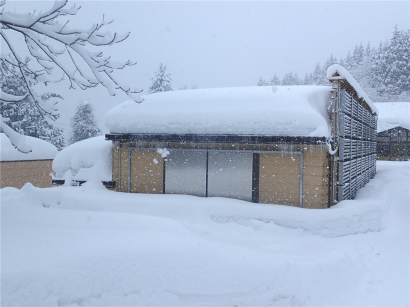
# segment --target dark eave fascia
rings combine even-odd
[[[125,142],[133,141],[140,142],[168,142],[191,143],[228,143],[251,144],[264,144],[279,143],[302,144],[314,145],[321,144],[326,142],[326,137],[287,136],[250,135],[214,134],[165,134],[137,133],[111,133],[104,136],[106,140]]]

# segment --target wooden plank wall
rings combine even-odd
[[[52,179],[50,175],[53,171],[52,170],[52,164],[53,160],[35,160],[31,161],[10,161],[8,162],[4,161],[0,163],[0,188],[7,187],[14,187],[20,189],[28,182],[32,183],[35,187],[46,188],[51,187]]]

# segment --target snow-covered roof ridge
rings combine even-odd
[[[162,92],[143,96],[144,100],[140,105],[132,101],[126,101],[107,112],[106,119],[106,124],[111,133],[145,133],[188,134],[216,134],[249,135],[301,136],[324,137],[330,137],[330,127],[327,109],[331,87],[325,86],[254,86],[247,87],[200,89]]]
[[[359,98],[362,98],[376,115],[378,115],[378,110],[372,101],[358,83],[350,73],[342,66],[338,64],[332,64],[327,70],[327,78],[330,80],[335,79],[339,79],[343,78],[346,79],[349,84],[353,87],[357,94]],[[337,72],[338,76],[334,76]]]
[[[0,145],[1,143],[0,152],[0,161],[16,161],[39,160],[49,160],[54,159],[58,152],[57,148],[52,144],[43,140],[34,137],[24,136],[26,141],[32,150],[31,152],[27,153],[23,153],[18,150],[13,146],[8,137],[4,133],[0,133]]]

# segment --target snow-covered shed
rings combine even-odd
[[[404,160],[410,160],[410,102],[382,102],[376,104],[379,111],[379,115],[378,119],[379,123],[377,130],[378,137],[377,142],[377,158],[381,160],[393,160],[397,161]]]
[[[337,66],[329,76],[333,86],[274,86],[204,89],[164,92],[143,96],[144,101],[140,103],[128,100],[107,112],[106,123],[110,131],[105,138],[113,141],[112,179],[116,182],[117,191],[143,193],[185,194],[209,197],[215,196],[236,198],[254,202],[293,205],[308,208],[326,208],[341,199],[353,198],[357,190],[375,174],[375,107],[353,79],[342,67]],[[339,166],[343,174],[350,174],[343,163],[355,162],[354,178],[347,177],[358,181],[356,189],[347,195],[343,189],[349,184],[339,180]],[[343,112],[347,112],[347,106],[367,119],[357,119],[357,114],[348,116],[360,124],[360,132],[358,125],[350,125],[348,129],[355,129],[352,136],[341,125]],[[354,155],[342,156],[341,164],[338,159],[347,147],[347,142],[339,142],[344,138],[354,143]],[[357,151],[357,144],[368,150]],[[341,152],[338,145],[345,145]],[[374,138],[374,147],[370,144]]]
[[[25,143],[32,150],[27,153],[23,153],[17,150],[15,146],[13,146],[9,139],[4,133],[0,133],[1,150],[0,151],[0,171],[1,177],[0,184],[0,188],[9,187],[21,188],[28,182],[32,183],[34,186],[43,188],[47,187],[51,187],[52,179],[51,175],[52,171],[52,163],[54,158],[58,152],[57,148],[53,145],[43,140],[27,136],[19,136],[24,139]]]

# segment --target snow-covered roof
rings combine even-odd
[[[365,101],[372,111],[374,113],[378,116],[378,111],[376,107],[372,101],[358,83],[353,77],[345,68],[338,64],[335,64],[330,66],[327,70],[327,77],[329,80],[344,79],[353,87],[357,94],[359,98],[361,98]]]
[[[213,134],[262,135],[330,137],[330,126],[327,111],[329,100],[330,87],[324,86],[255,86],[249,87],[202,89],[162,92],[143,96],[144,101],[139,104],[131,100],[126,101],[107,112],[106,119],[106,124],[111,133],[138,133]]]
[[[378,121],[377,128],[377,132],[380,132],[394,128],[399,126],[410,130],[410,102],[381,102],[376,104],[379,111]]]
[[[17,150],[11,143],[8,137],[4,133],[0,133],[1,148],[0,153],[0,161],[11,161],[34,160],[44,160],[53,159],[57,155],[58,151],[56,147],[50,143],[40,139],[27,136],[24,136],[26,141],[31,147],[32,151],[28,153],[23,153]]]

